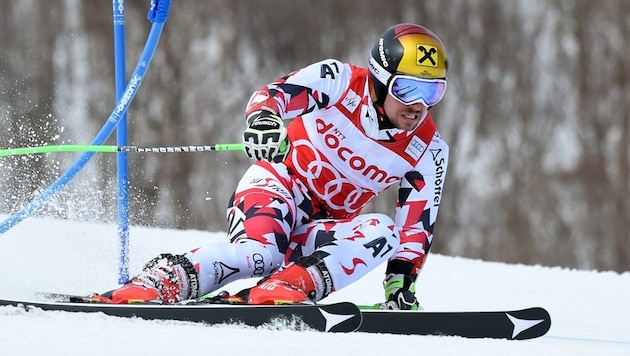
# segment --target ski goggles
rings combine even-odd
[[[404,105],[409,105],[421,103],[428,107],[435,106],[443,97],[446,89],[447,83],[445,79],[424,79],[406,75],[397,74],[392,76],[388,86],[388,90],[389,94]]]

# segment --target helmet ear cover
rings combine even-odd
[[[370,73],[371,80],[373,87],[375,98],[374,103],[382,107],[384,103],[385,99],[387,95],[387,88],[386,84],[381,83],[379,79],[372,73]]]

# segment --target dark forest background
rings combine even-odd
[[[451,147],[451,162],[433,247],[436,253],[508,262],[620,271],[630,271],[630,0],[512,0],[306,1],[174,0],[155,58],[129,111],[130,144],[141,146],[189,145],[239,142],[243,123],[243,110],[251,92],[261,85],[312,62],[331,57],[365,66],[369,49],[380,33],[396,22],[415,22],[431,28],[446,44],[450,61],[449,88],[445,100],[432,110],[441,133]],[[0,148],[58,144],[88,144],[105,122],[115,105],[112,18],[112,1],[103,0],[0,0]],[[240,152],[174,154],[129,154],[132,224],[183,229],[225,230],[224,210],[236,181],[251,162]],[[101,154],[63,191],[35,215],[116,222],[116,155]],[[21,208],[74,162],[78,153],[0,157],[0,214],[10,214]],[[127,73],[133,72],[152,23],[146,20],[149,0],[125,1]],[[367,210],[393,213],[395,191],[381,195]]]

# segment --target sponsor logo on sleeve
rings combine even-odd
[[[430,149],[435,166],[434,187],[434,191],[433,206],[437,208],[440,204],[443,188],[446,168],[445,166],[446,162],[446,158],[442,152],[444,151],[440,148],[436,149]]]
[[[350,112],[354,112],[359,105],[361,101],[361,99],[358,94],[351,89],[350,89],[347,94],[345,98],[342,101],[342,105]]]

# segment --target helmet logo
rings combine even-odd
[[[379,52],[380,59],[384,67],[387,68],[389,65],[384,52],[384,41],[382,37],[379,40],[378,50]]]
[[[419,44],[417,46],[417,54],[416,52],[417,60],[417,64],[425,66],[437,67],[438,66],[437,62],[437,58],[434,58],[434,56],[437,57],[437,48],[432,46],[428,46]],[[431,63],[424,63],[428,61]]]

